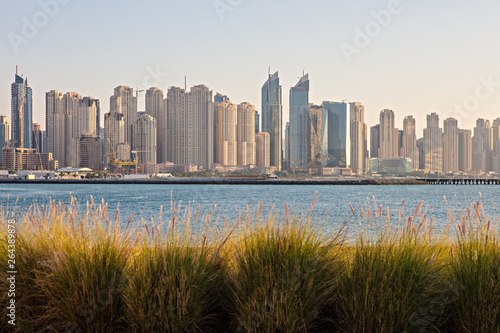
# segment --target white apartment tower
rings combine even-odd
[[[213,92],[207,87],[203,85],[199,85],[191,88],[189,94],[186,90],[176,87],[172,87],[168,90],[167,99],[167,128],[166,132],[167,138],[167,160],[176,164],[192,164],[204,167],[206,170],[212,166],[214,159],[214,112],[212,98]]]
[[[247,102],[239,104],[237,108],[237,155],[238,153],[237,162],[238,165],[255,165],[256,163],[255,127],[255,106]]]

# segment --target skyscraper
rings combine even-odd
[[[364,122],[364,107],[359,101],[354,103],[350,103],[350,121],[351,159],[350,163],[352,171],[358,174],[362,173],[364,169],[364,162],[366,157],[366,125]]]
[[[458,130],[459,144],[459,171],[465,172],[467,173],[471,171],[472,167],[472,139],[471,130],[460,129]]]
[[[498,118],[493,121],[492,130],[492,141],[493,147],[492,158],[491,162],[492,170],[493,171],[497,173],[500,173],[500,118]]]
[[[269,133],[265,132],[260,132],[256,134],[256,161],[257,167],[270,167],[270,137]]]
[[[424,129],[424,143],[425,165],[425,169],[432,172],[443,172],[443,132],[441,128],[439,128],[439,116],[435,113],[431,114],[427,115],[427,128]]]
[[[281,170],[282,138],[282,89],[279,83],[279,79],[278,72],[272,75],[269,73],[268,79],[262,87],[262,131],[270,134],[270,165],[275,166],[278,171]]]
[[[95,134],[84,134],[80,137],[79,148],[79,160],[78,167],[83,168],[89,168],[93,170],[101,170],[102,168],[101,162],[102,158],[102,145],[101,140],[99,136]]]
[[[380,114],[380,146],[378,156],[380,158],[398,158],[398,137],[399,133],[397,128],[395,128],[395,120],[394,111],[387,109],[383,109]]]
[[[108,164],[114,160],[118,160],[125,161],[130,160],[130,146],[125,140],[125,123],[123,114],[115,111],[110,112],[105,114],[104,119],[104,158],[105,164]]]
[[[474,135],[472,138],[472,169],[476,171],[480,171],[487,172],[491,171],[491,155],[493,148],[492,136],[492,132],[489,120],[479,118],[476,122],[476,126],[474,129]]]
[[[158,88],[154,87],[146,90],[146,108],[145,113],[155,118],[157,127],[156,129],[157,143],[156,142],[157,151],[156,158],[159,163],[166,161],[166,148],[165,141],[166,117],[164,105],[164,95],[162,90]]]
[[[191,164],[202,166],[207,169],[212,166],[214,159],[214,108],[212,100],[212,91],[207,87],[203,85],[199,85],[191,88],[189,93],[183,89],[176,87],[172,87],[168,90],[167,99],[167,160],[176,164]]]
[[[327,167],[349,167],[351,159],[350,156],[351,152],[350,121],[349,119],[350,115],[350,105],[345,102],[330,102],[326,101],[322,103],[322,107],[327,110],[328,116],[328,154]]]
[[[32,89],[29,87],[27,78],[23,79],[22,75],[18,75],[16,66],[15,82],[11,84],[11,129],[12,133],[10,146],[16,148],[32,148],[32,122],[33,112]]]
[[[215,162],[222,165],[237,165],[237,144],[236,129],[237,109],[236,105],[230,102],[221,102],[216,104],[216,111],[215,109],[216,117],[216,131],[215,135],[216,139],[215,154]]]
[[[137,164],[150,163],[157,163],[157,122],[155,118],[150,115],[143,113],[139,113],[132,127],[133,139],[132,154],[133,153],[132,159],[137,159]]]
[[[309,107],[309,81],[308,74],[304,74],[300,79],[296,85],[290,89],[290,101],[289,108],[290,106],[289,137],[289,155],[287,158],[291,166],[305,166],[307,163],[307,114]]]
[[[459,146],[458,121],[454,118],[448,118],[444,120],[443,153],[443,171],[446,173],[454,173],[459,171]]]
[[[7,116],[0,116],[0,164],[1,166],[2,156],[2,150],[3,148],[8,146],[9,144],[10,128]]]
[[[115,111],[123,114],[125,125],[125,138],[126,142],[132,145],[132,126],[137,116],[137,99],[134,95],[133,88],[126,86],[119,86],[114,89],[114,95],[110,97],[110,111]]]
[[[307,160],[308,166],[326,166],[328,159],[328,111],[321,106],[311,105],[308,111],[307,130],[307,146],[308,156]]]
[[[417,149],[416,138],[416,128],[415,119],[411,115],[404,118],[403,125],[403,135],[402,142],[401,157],[409,158],[412,159],[412,168],[415,170],[419,169],[419,150]]]
[[[53,154],[53,158],[59,162],[60,166],[65,166],[65,138],[66,116],[63,101],[63,94],[57,90],[53,90],[46,93],[46,151]]]
[[[238,105],[237,110],[237,141],[238,145],[237,152],[238,156],[237,161],[237,165],[255,165],[256,163],[255,127],[255,106],[246,102]]]
[[[258,111],[256,109],[255,114],[255,134],[260,132],[260,116]]]
[[[41,129],[41,125],[37,123],[33,123],[32,137],[33,135],[32,142],[34,147],[33,147],[37,152],[44,153],[45,151],[44,146],[43,133]]]
[[[378,158],[379,156],[380,142],[380,124],[371,127],[370,130],[370,157],[373,158]]]

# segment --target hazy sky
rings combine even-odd
[[[390,108],[396,112],[396,125],[401,128],[404,115],[413,114],[417,120],[418,135],[422,136],[426,113],[438,112],[443,120],[446,115],[458,118],[460,127],[472,128],[477,117],[492,119],[500,116],[500,19],[500,2],[496,0],[475,1],[449,0],[354,1],[350,0],[266,0],[196,0],[174,1],[160,0],[128,1],[27,0],[19,1],[0,0],[0,114],[10,115],[10,85],[13,81],[16,64],[28,79],[34,93],[34,121],[45,124],[45,92],[54,89],[64,92],[73,91],[100,99],[103,113],[109,110],[109,98],[115,86],[122,85],[147,88],[157,86],[165,91],[171,86],[183,86],[186,74],[188,86],[204,84],[214,91],[226,94],[236,103],[247,101],[261,108],[260,89],[267,78],[268,68],[279,72],[283,90],[284,118],[288,119],[288,91],[297,81],[303,70],[310,74],[311,86],[310,101],[319,105],[323,100],[342,101],[361,101],[365,106],[365,119],[369,127],[377,123],[380,110]],[[138,110],[144,110],[144,98],[142,93]]]

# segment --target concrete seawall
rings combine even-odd
[[[253,179],[208,178],[171,178],[169,179],[137,179],[133,180],[111,179],[101,179],[91,180],[81,179],[35,180],[13,179],[0,179],[0,183],[9,184],[133,184],[162,185],[171,184],[192,185],[428,185],[426,181],[410,179],[267,179],[263,180]]]

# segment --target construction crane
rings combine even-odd
[[[38,141],[38,135],[35,135],[35,139],[36,147],[37,152],[40,164],[40,166],[42,173],[44,172],[43,167],[43,165],[40,153],[40,149]]]
[[[152,152],[150,151],[131,151],[132,154],[135,154],[135,158],[134,158],[133,162],[135,165],[135,172],[137,175],[138,171],[138,153],[148,152]]]
[[[144,89],[140,90],[138,89],[140,88],[136,88],[136,99],[138,99],[139,92],[144,92],[145,90]]]
[[[293,176],[295,176],[296,167],[296,163],[303,163],[303,161],[291,160],[288,159],[284,160],[279,160],[282,162],[286,162],[293,163],[292,172],[293,172]]]

